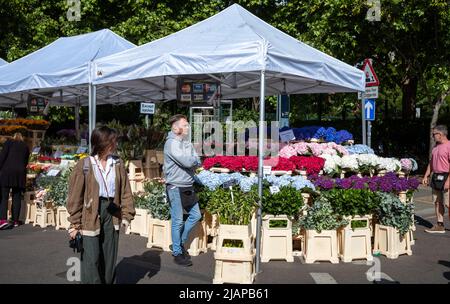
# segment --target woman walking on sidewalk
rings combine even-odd
[[[15,133],[12,140],[7,140],[0,154],[0,183],[1,189],[0,218],[0,229],[3,230],[12,228],[19,225],[19,219],[21,208],[21,195],[26,187],[26,169],[28,162],[30,152],[26,144],[25,144],[21,133]],[[10,191],[12,194],[12,222],[8,223],[7,219],[8,203]]]
[[[120,224],[127,227],[134,217],[135,213],[131,189],[127,173],[123,162],[114,155],[117,147],[117,134],[113,129],[103,126],[94,130],[91,139],[92,152],[91,156],[80,160],[74,169],[70,178],[67,208],[71,225],[69,231],[71,239],[75,239],[79,232],[82,236],[83,249],[81,255],[81,283],[88,284],[113,284],[115,277],[115,267],[118,249],[119,229]]]

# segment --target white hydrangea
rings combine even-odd
[[[324,169],[323,167],[323,169],[326,174],[330,174],[338,171],[340,166],[341,166],[341,159],[339,156],[335,155],[330,155],[324,154],[319,157],[321,157],[325,159]]]
[[[375,168],[379,164],[380,160],[380,157],[379,157],[374,154],[352,154],[355,155],[357,158],[359,166],[367,166]]]
[[[340,167],[343,169],[353,171],[357,171],[359,167],[358,160],[356,156],[357,155],[344,155],[341,159],[340,163]]]
[[[401,165],[400,161],[394,158],[381,158],[380,156],[379,161],[378,168],[382,170],[385,170],[389,172],[396,172],[400,170],[401,169]]]

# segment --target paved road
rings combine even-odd
[[[69,283],[65,277],[70,266],[66,265],[68,258],[77,256],[68,248],[67,232],[61,230],[56,232],[54,228],[42,229],[28,224],[9,231],[0,231],[0,283],[43,283],[64,284]],[[401,256],[395,260],[379,257],[381,269],[381,280],[375,283],[423,284],[421,283],[446,284],[450,283],[450,231],[440,235],[430,235],[423,231],[435,221],[434,208],[431,204],[431,191],[422,187],[415,195],[417,230],[414,235],[416,243],[413,247],[413,256]],[[211,251],[193,258],[194,265],[189,268],[181,268],[174,264],[170,254],[159,250],[146,248],[146,238],[135,235],[126,235],[121,232],[117,276],[117,283],[142,284],[187,284],[211,284],[214,273],[213,253]],[[262,272],[256,277],[255,284],[284,284],[288,283],[327,284],[374,284],[366,278],[371,266],[362,261],[334,264],[324,262],[312,264],[304,264],[301,258],[295,257],[295,262],[272,261],[261,265]],[[450,227],[447,215],[446,226]]]

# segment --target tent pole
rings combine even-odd
[[[95,127],[96,119],[96,89],[95,85],[89,84],[89,140],[89,150],[90,154],[92,152],[91,147],[91,143],[90,138],[91,140],[92,133]]]
[[[75,119],[75,125],[76,137],[77,141],[80,141],[80,97],[78,97],[77,100],[77,102],[74,109]]]
[[[263,179],[263,169],[264,147],[265,122],[265,70],[261,70],[260,89],[260,114],[259,129],[258,144],[259,148],[258,177],[258,192],[259,198],[257,214],[256,244],[256,251],[255,272],[260,274],[260,253],[261,237],[262,215],[262,199],[263,189],[262,185]]]

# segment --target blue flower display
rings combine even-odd
[[[350,155],[351,154],[374,154],[374,150],[372,149],[368,146],[366,145],[358,144],[356,145],[350,146],[346,146],[346,148]]]
[[[338,131],[332,127],[327,128],[319,126],[307,126],[309,127],[296,128],[292,128],[296,140],[308,140],[312,138],[322,139],[327,142],[334,142],[340,144],[348,140],[353,139],[353,135],[349,132],[345,130]],[[287,129],[288,128],[284,128],[279,131]]]

